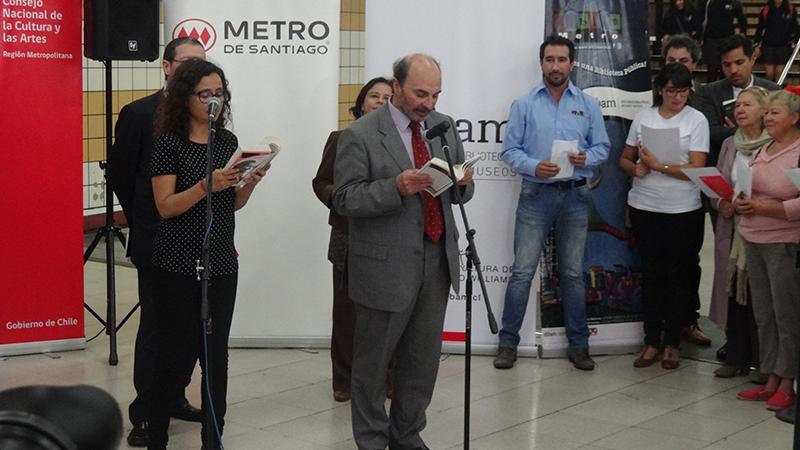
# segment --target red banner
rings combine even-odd
[[[43,342],[42,348],[54,348],[54,341],[76,340],[83,346],[82,189],[82,151],[81,4],[80,0],[1,0],[0,13],[0,88],[2,103],[0,115],[0,138],[4,168],[0,181],[0,342],[0,354],[19,353],[19,347],[35,352],[36,342]]]

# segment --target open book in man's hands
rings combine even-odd
[[[278,138],[271,136],[265,137],[258,145],[249,146],[245,149],[239,147],[226,164],[225,169],[233,168],[238,169],[241,173],[241,179],[237,186],[241,187],[247,184],[251,179],[254,172],[262,169],[270,163],[280,151],[281,147]]]
[[[449,188],[453,184],[451,179],[447,161],[434,157],[427,162],[423,167],[418,170],[417,174],[429,174],[433,179],[433,185],[424,189],[434,197],[438,196]],[[461,164],[454,164],[453,167],[455,176],[458,181],[462,180],[466,173],[481,159],[481,155],[477,155]]]

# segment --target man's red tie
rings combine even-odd
[[[441,205],[438,199],[434,197],[424,190],[421,194],[423,198],[423,204],[425,220],[424,225],[424,230],[426,234],[432,242],[438,242],[443,231],[443,223]],[[430,158],[427,148],[421,134],[419,122],[411,121],[409,125],[412,131],[412,144],[415,168],[420,169]]]

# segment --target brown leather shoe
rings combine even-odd
[[[706,336],[696,323],[687,327],[683,331],[683,336],[689,341],[697,345],[704,346],[711,346],[712,340]]]
[[[678,368],[680,364],[679,359],[679,350],[677,347],[669,346],[665,346],[663,360],[662,358],[661,364],[662,368],[668,370],[673,370]]]
[[[350,400],[350,393],[346,391],[334,391],[334,392],[333,396],[335,401],[340,402],[346,402]]]
[[[643,368],[651,366],[658,358],[658,353],[659,355],[658,349],[652,346],[646,346],[642,352],[639,357],[638,356],[632,365],[636,368]],[[646,358],[645,356],[649,349],[653,349],[656,351],[651,358]]]

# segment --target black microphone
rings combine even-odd
[[[431,128],[426,131],[425,136],[429,141],[437,137],[441,136],[446,133],[450,126],[450,121],[445,120]]]
[[[211,97],[208,102],[208,115],[210,120],[214,121],[218,112],[219,112],[221,105],[220,100],[216,97]]]

